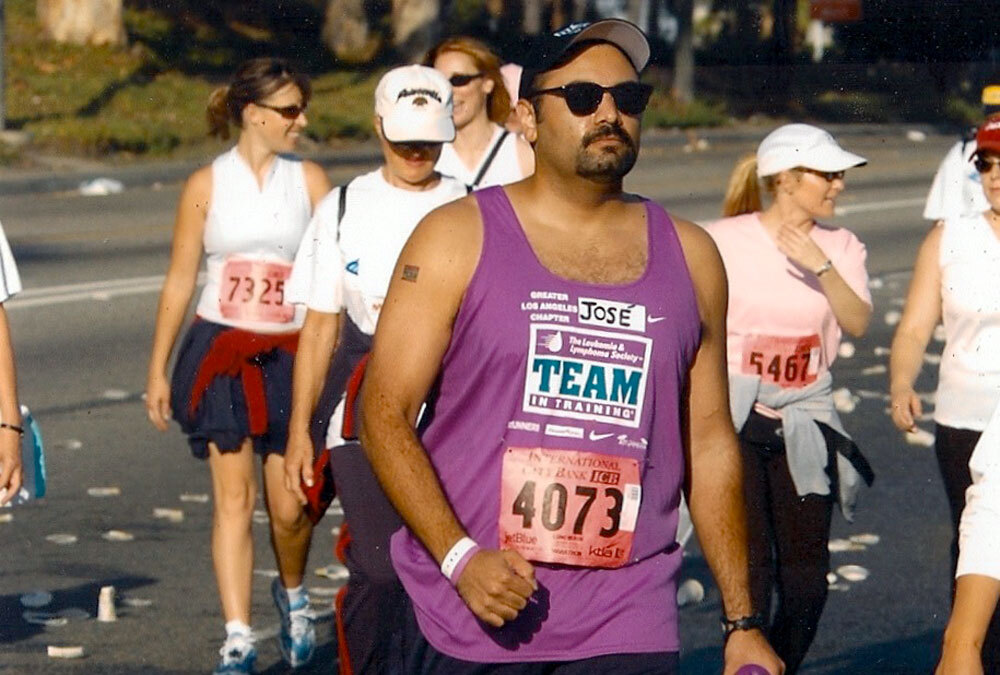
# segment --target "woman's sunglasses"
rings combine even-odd
[[[453,87],[461,87],[466,85],[478,78],[483,77],[484,73],[478,72],[479,73],[465,74],[455,74],[449,77],[448,80]]]
[[[289,120],[295,120],[306,111],[306,105],[274,106],[258,102],[254,105],[277,112],[282,118]]]
[[[1000,166],[1000,157],[995,157],[985,158],[980,156],[976,156],[973,161],[976,170],[981,174],[985,174],[990,172],[994,166]]]
[[[838,171],[829,171],[825,172],[807,168],[801,167],[797,170],[804,172],[810,173],[824,178],[828,182],[833,182],[834,180],[843,179],[846,173],[844,170]]]
[[[572,114],[580,116],[592,114],[598,109],[605,93],[610,93],[618,110],[627,115],[636,116],[642,113],[648,104],[653,88],[650,84],[635,82],[626,82],[607,87],[591,82],[575,82],[560,87],[536,90],[532,94],[532,98],[545,94],[555,95],[563,98]]]

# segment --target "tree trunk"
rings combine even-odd
[[[350,63],[365,63],[372,59],[380,47],[381,41],[378,35],[372,32],[363,0],[330,0],[327,6],[322,34],[326,46],[339,60]]]
[[[694,68],[695,64],[693,19],[694,5],[694,0],[674,0],[672,9],[678,23],[678,31],[674,54],[674,72],[672,92],[674,98],[684,103],[688,103],[694,99]]]
[[[544,4],[543,0],[523,0],[522,5],[522,22],[522,32],[526,35],[532,36],[540,34],[543,28],[543,16]]]
[[[80,45],[125,45],[126,37],[123,19],[122,0],[37,0],[36,9],[38,19],[47,37],[59,43],[70,43]]]
[[[392,38],[394,46],[406,62],[418,62],[435,43],[438,38],[441,21],[439,0],[392,0]]]

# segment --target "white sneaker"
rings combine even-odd
[[[213,672],[213,675],[239,675],[252,673],[257,656],[253,635],[240,632],[236,632],[228,635],[222,647],[219,651],[221,658],[219,663]]]

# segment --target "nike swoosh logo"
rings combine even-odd
[[[606,433],[598,434],[592,431],[591,431],[588,438],[592,441],[597,441],[606,439],[614,435],[614,433]]]
[[[666,319],[668,317],[664,316],[656,317],[650,316],[647,318],[647,322],[651,324],[656,323],[657,323]]]

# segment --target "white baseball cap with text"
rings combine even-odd
[[[419,65],[409,65],[390,70],[380,79],[375,92],[375,112],[380,117],[384,137],[391,142],[452,142],[455,136],[455,129],[452,117],[453,103],[452,87],[446,78],[435,69]]]

